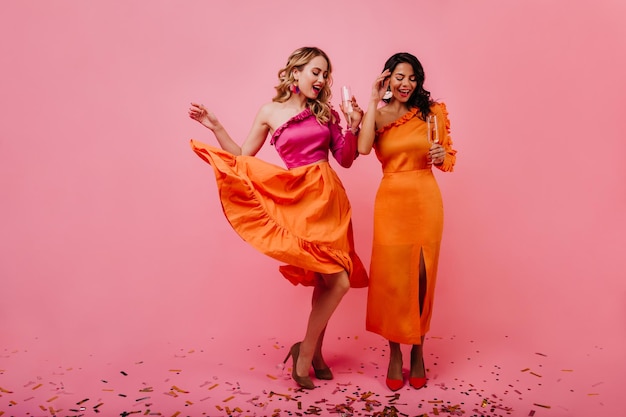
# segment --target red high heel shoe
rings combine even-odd
[[[427,384],[427,379],[424,375],[424,377],[410,377],[409,379],[409,383],[413,388],[418,389],[422,388]],[[423,356],[422,358],[422,366],[424,370],[424,374],[426,373],[426,369],[424,363]]]
[[[386,380],[386,384],[388,388],[392,391],[396,391],[400,389],[404,386],[404,380],[402,379],[398,380],[394,379],[391,379],[387,377]]]
[[[405,381],[401,369],[401,379],[395,379],[389,378],[389,367],[386,379],[386,384],[388,388],[392,391],[396,391],[400,389],[404,386]],[[390,361],[390,365],[391,367],[391,363]]]
[[[314,389],[315,386],[309,376],[304,376],[304,377],[297,375],[296,366],[299,354],[300,348],[300,341],[291,347],[283,363],[286,363],[290,356],[293,358],[292,375],[293,380],[301,387],[305,389]]]

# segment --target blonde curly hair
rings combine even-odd
[[[275,87],[277,94],[272,100],[273,102],[286,102],[292,95],[291,87],[295,81],[293,74],[294,69],[302,70],[304,66],[317,56],[322,56],[326,61],[328,65],[328,74],[327,81],[322,89],[316,99],[308,99],[306,105],[315,116],[319,123],[324,124],[328,123],[331,118],[331,109],[330,104],[332,79],[331,75],[332,69],[330,61],[326,53],[317,47],[303,47],[296,50],[289,56],[286,66],[278,71],[279,84]]]

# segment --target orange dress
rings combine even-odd
[[[220,149],[192,140],[191,145],[196,154],[213,167],[218,187],[220,201],[227,220],[242,239],[261,252],[284,263],[279,270],[293,285],[315,286],[318,273],[329,274],[347,270],[352,287],[366,287],[368,282],[367,272],[354,250],[351,220],[351,207],[342,183],[328,161],[318,162],[286,169],[251,156],[234,155]],[[336,142],[344,139],[335,126],[320,126],[308,110],[291,119],[274,133],[271,141],[306,140],[315,135],[326,141],[316,151],[322,147],[328,154],[329,138],[324,135],[335,134]],[[278,145],[289,146],[283,142]]]
[[[375,200],[374,213],[374,230],[367,306],[366,329],[394,342],[408,344],[421,344],[421,337],[428,332],[432,313],[440,245],[443,227],[443,206],[440,191],[431,168],[427,163],[427,154],[430,147],[427,137],[427,125],[419,116],[419,109],[413,109],[402,117],[377,131],[374,147],[377,156],[382,165],[383,175]],[[437,103],[431,109],[438,119],[440,142],[447,152],[444,163],[436,167],[444,171],[452,171],[457,153],[452,148],[447,111],[444,103]],[[424,261],[427,278],[420,283],[419,269],[421,256]]]

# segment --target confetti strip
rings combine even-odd
[[[537,377],[542,377],[542,376],[538,374],[531,371],[530,374],[531,374]]]
[[[223,402],[227,402],[235,398],[235,396],[231,396],[223,400]]]
[[[35,390],[41,387],[43,384],[42,385],[41,383],[36,385],[31,389],[34,390]]]
[[[551,406],[539,404],[537,403],[533,403],[533,405],[544,408],[549,409],[551,408]]]

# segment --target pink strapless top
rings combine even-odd
[[[329,122],[323,125],[318,122],[312,111],[308,108],[290,119],[276,130],[271,137],[270,144],[274,145],[280,157],[289,169],[321,161],[328,161],[329,149],[340,165],[347,168],[351,166],[357,155],[357,137],[348,130],[344,136],[342,129],[338,124],[339,116],[336,112],[332,111],[335,122]]]

